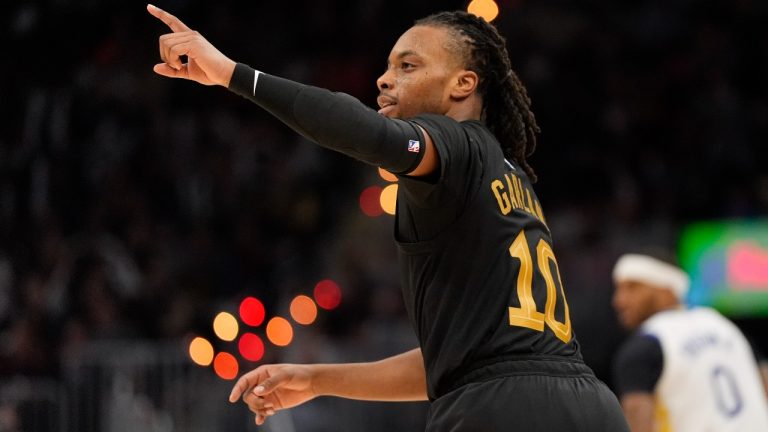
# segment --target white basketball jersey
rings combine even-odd
[[[741,332],[734,324],[712,309],[699,307],[687,310],[664,311],[653,316],[642,325],[642,332],[653,335],[660,341],[663,355],[663,369],[656,387],[658,431],[685,432],[768,432],[768,403],[751,347]]]

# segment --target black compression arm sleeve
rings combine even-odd
[[[256,103],[305,137],[323,146],[343,153],[370,164],[378,166],[397,174],[406,174],[417,167],[425,150],[423,134],[415,124],[407,121],[386,118],[364,105],[358,100],[348,95],[302,84],[282,78],[260,73],[254,93],[255,70],[243,64],[237,64],[229,86],[230,90]]]

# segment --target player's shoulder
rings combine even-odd
[[[729,319],[713,308],[704,306],[692,306],[694,307],[685,308],[677,310],[667,311],[658,314],[658,320],[672,320],[687,324],[688,325],[701,325],[697,323],[708,322],[728,326],[733,325]]]
[[[423,128],[431,139],[443,163],[448,160],[472,160],[484,164],[491,160],[503,160],[503,154],[496,138],[480,120],[474,120],[458,121],[448,116],[432,114],[421,114],[408,120]]]
[[[642,328],[647,331],[649,331],[655,328],[668,326],[675,323],[679,323],[684,324],[690,322],[690,320],[700,315],[698,308],[693,309],[682,307],[657,312],[650,317],[642,324]]]
[[[730,332],[734,334],[742,334],[742,333],[738,326],[730,319],[713,308],[705,307],[698,307],[693,310],[698,316],[700,321],[708,325],[715,326],[726,332]]]
[[[447,129],[462,129],[462,123],[448,116],[429,113],[424,113],[408,119],[408,121],[414,122],[421,125],[426,125]]]
[[[444,115],[430,114],[421,114],[412,118],[408,119],[408,121],[415,123],[428,132],[434,141],[447,140],[453,142],[462,142],[467,141],[468,136],[467,131],[462,123],[450,117]]]
[[[729,321],[725,316],[715,309],[705,306],[696,306],[688,309],[689,313],[697,315],[705,318],[710,319]]]
[[[458,138],[462,140],[472,140],[476,138],[482,138],[483,142],[490,138],[495,139],[489,129],[479,120],[467,120],[459,121],[451,117],[443,115],[425,113],[414,117],[409,120],[431,131],[435,131],[452,138]]]

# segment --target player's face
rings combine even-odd
[[[628,280],[624,280],[616,283],[616,288],[613,297],[613,306],[617,313],[618,319],[623,326],[629,329],[635,329],[644,321],[656,312],[656,296],[658,289],[647,284],[636,281]]]
[[[385,73],[376,81],[380,92],[377,101],[380,107],[379,113],[392,118],[409,118],[423,113],[446,114],[451,105],[449,84],[461,67],[456,54],[449,51],[450,34],[445,28],[424,26],[415,26],[408,30],[398,39],[389,56]]]

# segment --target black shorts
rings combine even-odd
[[[465,378],[466,383],[434,400],[430,408],[426,432],[499,432],[506,431],[538,432],[629,432],[629,428],[616,397],[603,382],[596,378],[591,370],[581,362],[567,361],[520,361],[516,360],[496,363],[476,370]]]

